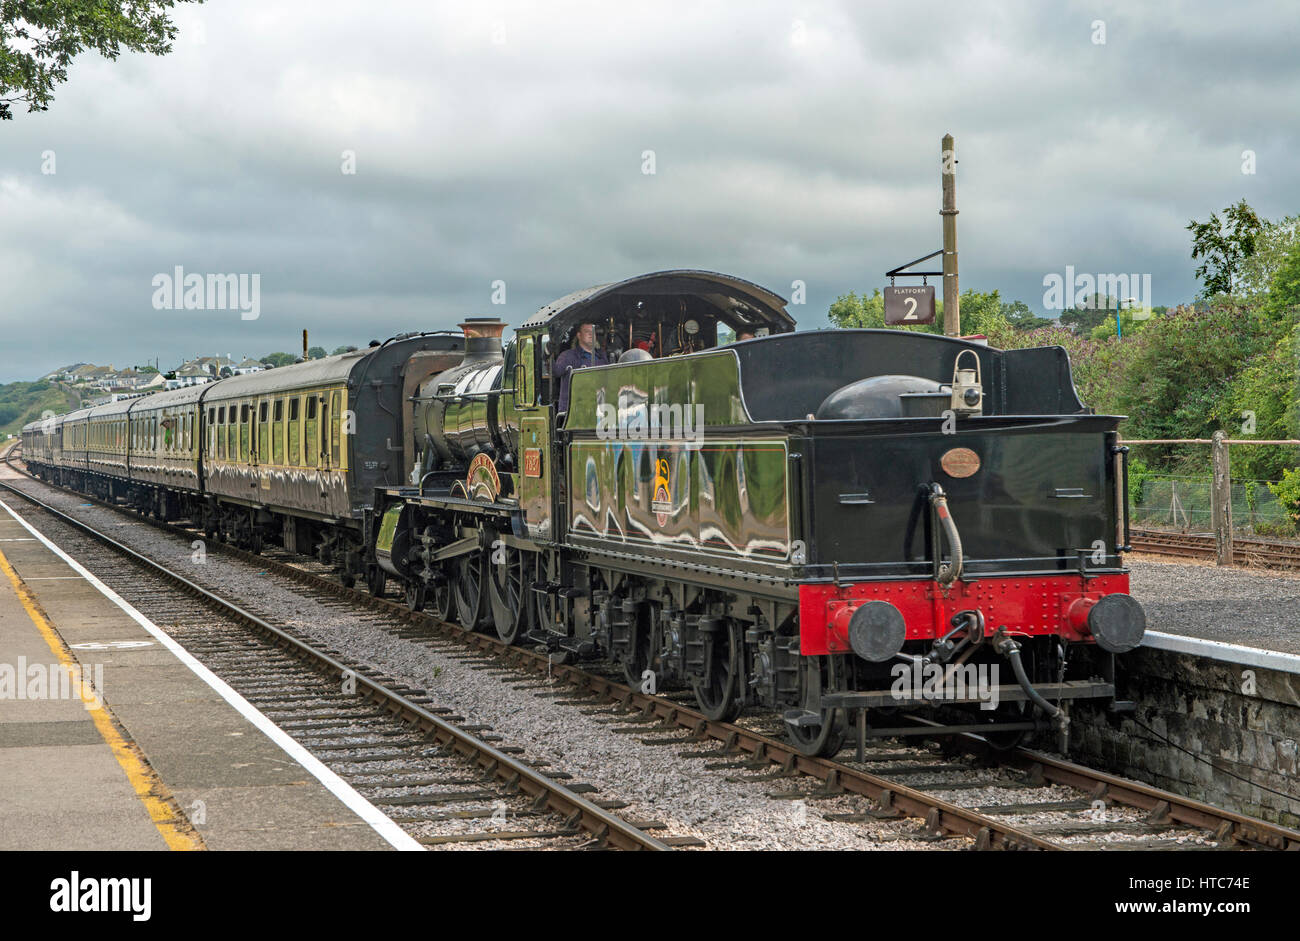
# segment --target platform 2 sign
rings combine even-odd
[[[884,288],[884,309],[886,325],[915,324],[932,324],[935,320],[935,286],[925,285],[923,286],[889,286]]]

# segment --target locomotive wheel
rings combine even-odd
[[[658,616],[658,605],[651,603],[642,603],[638,607],[632,626],[629,655],[630,659],[624,661],[622,665],[626,682],[634,689],[640,689],[644,680],[644,675],[650,665],[651,653],[650,627]]]
[[[455,563],[455,578],[452,586],[455,602],[457,617],[461,625],[469,630],[476,630],[483,626],[487,616],[486,581],[483,556],[478,551],[459,557]]]
[[[510,547],[503,547],[497,550],[505,554],[501,561],[491,561],[487,563],[488,575],[487,579],[490,607],[497,634],[502,641],[508,644],[515,644],[528,629],[527,606],[525,602],[525,568],[523,554],[520,550]]]
[[[831,757],[840,751],[846,739],[848,730],[842,710],[814,709],[810,708],[814,702],[819,703],[823,680],[822,675],[823,665],[817,661],[825,658],[806,658],[812,661],[803,664],[803,694],[800,711],[820,713],[821,723],[815,726],[793,726],[788,721],[785,725],[787,738],[800,753],[810,757]]]
[[[367,567],[367,577],[366,582],[369,593],[374,597],[382,597],[386,591],[387,572],[378,565],[371,565]]]
[[[554,594],[530,591],[533,599],[532,607],[535,613],[537,627],[541,630],[552,633],[567,634],[567,627],[564,615],[564,607],[566,600]],[[552,553],[540,552],[535,554],[535,563],[533,570],[535,581],[548,584],[557,581],[559,576],[557,556]]]
[[[799,753],[812,757],[832,757],[841,750],[847,737],[847,727],[840,710],[825,710],[821,712],[822,722],[819,727],[807,728],[794,728],[786,724],[787,737]]]
[[[739,622],[728,618],[719,630],[715,632],[712,656],[708,665],[707,678],[693,682],[697,704],[706,717],[714,721],[731,721],[739,715],[743,707],[742,687],[743,677],[743,634]]]
[[[455,598],[449,578],[443,577],[429,588],[429,598],[431,614],[443,621],[449,621],[453,619],[455,610]]]
[[[405,582],[404,591],[405,599],[408,609],[414,612],[421,611],[426,605],[427,589],[423,582],[413,580]]]

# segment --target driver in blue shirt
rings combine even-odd
[[[578,326],[573,346],[559,355],[554,364],[553,373],[561,382],[557,411],[561,413],[567,412],[568,408],[570,385],[570,377],[573,370],[593,366],[606,365],[610,362],[604,352],[595,347],[595,328],[593,323],[583,323]]]

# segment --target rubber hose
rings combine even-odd
[[[1061,713],[1060,709],[1046,700],[1034,689],[1030,683],[1020,658],[1020,651],[1018,646],[1007,651],[1006,655],[1011,664],[1017,680],[1031,700],[1043,710],[1046,714],[1054,719],[1058,717]]]
[[[937,579],[941,585],[948,585],[961,575],[963,564],[963,554],[960,536],[956,526],[948,510],[946,497],[940,492],[932,496],[943,529],[950,545],[951,561],[940,565]]]

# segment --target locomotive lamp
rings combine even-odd
[[[982,413],[983,394],[979,359],[973,350],[966,349],[959,353],[954,364],[954,370],[952,383],[951,408],[955,413],[967,415]],[[962,358],[969,354],[974,360],[974,368],[961,368]]]

